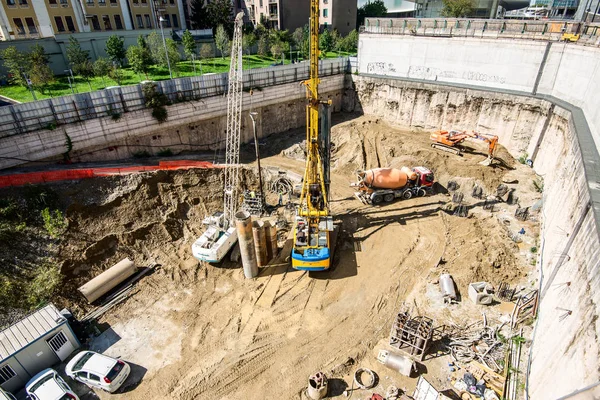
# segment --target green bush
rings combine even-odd
[[[160,123],[162,123],[166,121],[168,117],[168,113],[166,108],[163,106],[159,106],[161,107],[156,107],[152,109],[152,111],[151,115]]]
[[[144,158],[151,157],[151,155],[148,151],[144,150],[140,150],[133,153],[132,154],[133,157],[136,158]]]
[[[35,307],[50,299],[56,289],[61,284],[62,278],[60,268],[57,264],[46,260],[39,268],[34,278],[27,287],[28,294],[27,298],[30,306]]]
[[[171,149],[167,148],[164,148],[160,150],[155,154],[158,156],[162,156],[166,157],[171,156],[173,155],[173,151]]]
[[[66,223],[64,218],[62,214],[59,210],[54,210],[53,214],[49,209],[50,208],[46,208],[41,211],[42,218],[44,223],[44,226],[50,236],[54,238],[58,238],[64,231],[66,227]]]

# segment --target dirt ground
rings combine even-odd
[[[531,287],[530,271],[539,228],[535,217],[524,223],[513,218],[516,205],[496,204],[492,212],[482,209],[483,200],[470,197],[475,183],[492,195],[499,184],[509,182],[523,206],[533,206],[541,197],[532,183],[536,178],[531,170],[513,159],[502,147],[498,155],[501,160],[488,168],[477,163],[485,158],[485,143],[468,144],[474,149],[462,157],[433,150],[429,145],[429,132],[403,131],[367,116],[337,115],[333,129],[332,213],[339,230],[333,271],[310,274],[282,266],[262,269],[255,280],[245,280],[240,266],[227,261],[218,266],[199,264],[191,256],[190,245],[202,231],[201,219],[222,205],[222,171],[204,170],[113,178],[95,186],[90,183],[73,184],[65,194],[74,200],[65,213],[70,223],[59,254],[67,280],[58,302],[70,306],[80,315],[89,310],[74,288],[93,275],[127,256],[143,267],[154,261],[162,266],[141,280],[129,300],[106,314],[100,322],[105,332],[90,342],[91,348],[131,362],[134,371],[120,394],[97,393],[100,398],[147,399],[302,399],[309,375],[321,370],[330,378],[330,397],[344,398],[343,391],[352,387],[352,375],[359,366],[372,368],[379,376],[378,385],[369,391],[353,390],[354,399],[365,398],[372,393],[383,393],[392,384],[412,394],[417,379],[405,378],[376,362],[377,350],[385,347],[393,318],[401,310],[434,318],[436,326],[480,320],[484,311],[491,319],[503,318],[499,306],[474,306],[467,297],[467,284],[484,280],[497,287],[502,282]],[[364,205],[355,198],[350,184],[357,169],[422,165],[433,170],[443,190],[433,196],[400,201],[378,207]],[[302,174],[302,130],[295,130],[266,139],[260,146],[263,165]],[[449,388],[447,356],[433,357],[424,363],[425,377],[439,389]],[[460,304],[444,305],[436,280],[443,271],[452,274],[461,297]],[[457,217],[448,208],[452,195],[445,189],[451,180],[458,183],[470,213],[468,218]],[[254,151],[250,145],[241,152],[245,162],[252,163]],[[243,175],[246,187],[257,184],[250,172]]]

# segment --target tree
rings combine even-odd
[[[341,51],[352,53],[352,52],[356,52],[358,44],[358,33],[356,30],[352,30],[348,35],[340,40],[338,45],[338,49]]]
[[[274,42],[271,46],[270,50],[273,57],[276,60],[281,57],[283,47],[281,42]]]
[[[116,62],[120,65],[122,65],[123,60],[126,56],[126,51],[124,45],[124,39],[116,35],[112,35],[107,39],[105,50],[108,56],[111,61]]]
[[[182,36],[182,42],[184,50],[184,52],[188,60],[193,58],[191,57],[196,54],[196,43],[190,31],[189,30],[185,30]]]
[[[200,52],[200,56],[201,60],[204,59],[213,58],[214,56],[214,51],[213,47],[210,44],[206,43],[201,46]],[[200,63],[202,67],[202,60]]]
[[[74,73],[83,77],[87,82],[89,86],[90,90],[92,90],[90,79],[94,74],[93,70],[93,66],[90,60],[88,51],[84,51],[81,47],[78,41],[74,36],[70,36],[66,51],[67,57],[72,65],[72,69]]]
[[[146,39],[146,40],[153,62],[164,68],[168,68],[169,60],[172,70],[177,71],[177,63],[180,59],[180,55],[177,48],[177,44],[170,38],[166,38],[164,44],[161,36],[154,30]],[[169,59],[167,60],[165,49],[165,42],[167,49]]]
[[[171,38],[167,38],[166,43],[168,54],[171,70],[177,74],[179,70],[179,66],[178,64],[181,59],[181,55],[179,51],[177,43]]]
[[[265,35],[263,35],[258,41],[258,55],[263,56],[267,56],[269,49],[269,38]]]
[[[472,14],[475,6],[474,0],[442,0],[443,6],[441,13],[443,16],[457,18],[466,17]]]
[[[243,36],[242,39],[242,46],[244,50],[248,54],[250,54],[250,51],[252,47],[256,44],[257,40],[256,35],[255,37],[254,33],[250,33],[248,34]]]
[[[14,46],[10,46],[5,49],[1,51],[0,55],[3,61],[3,65],[8,72],[8,79],[10,83],[19,85],[23,86],[27,86],[25,78],[23,75],[23,69],[27,64],[26,62],[27,56],[25,53],[21,52]]]
[[[127,57],[132,68],[138,75],[143,73],[148,80],[148,76],[147,74],[152,64],[152,59],[146,42],[143,36],[140,35],[137,40],[138,44],[137,46],[130,46],[127,50]]]
[[[329,29],[325,29],[322,34],[319,35],[319,48],[323,53],[330,52],[333,48],[334,43],[333,41],[333,37]]]
[[[294,41],[294,45],[299,48],[302,47],[302,43],[304,38],[304,33],[302,28],[298,26],[292,35],[293,41]]]
[[[363,25],[366,17],[384,17],[387,13],[387,9],[383,1],[384,0],[374,0],[365,4],[357,10],[357,29]]]
[[[106,87],[105,78],[110,72],[112,68],[112,64],[108,59],[104,58],[98,58],[93,64],[93,66],[94,74],[102,78],[103,85]]]
[[[37,44],[32,46],[28,58],[29,62],[27,68],[28,68],[29,78],[31,81],[33,86],[38,87],[42,93],[44,93],[48,84],[55,80],[54,75],[49,66],[49,55],[47,55],[43,46]]]
[[[233,31],[233,25],[232,21],[231,16],[233,12],[233,8],[231,0],[213,0],[207,5],[208,19],[210,27],[214,29],[217,28],[218,33],[218,26],[223,26],[226,31],[231,35]]]
[[[191,5],[191,22],[194,29],[204,29],[211,28],[208,11],[204,5],[205,0],[192,0]]]
[[[228,36],[222,24],[217,27],[215,38],[215,44],[221,53],[222,58],[229,54],[230,46],[230,41]]]

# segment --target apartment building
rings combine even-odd
[[[97,32],[143,29],[155,29],[159,27],[158,21],[161,16],[164,20],[163,28],[177,30],[186,28],[184,13],[183,0],[0,0],[0,40],[13,40],[46,37],[52,37],[58,34],[70,33]]]
[[[246,0],[247,13],[250,20],[255,26],[261,22],[270,27],[276,29],[287,29],[293,32],[297,27],[302,27],[308,23],[310,15],[310,0]],[[328,29],[337,29],[341,35],[345,35],[355,28],[357,13],[357,4],[356,0],[320,0],[320,14],[319,18],[321,26]]]
[[[341,35],[345,36],[356,27],[357,11],[357,0],[320,0],[320,25],[329,29],[336,29]]]

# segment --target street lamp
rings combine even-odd
[[[166,42],[164,34],[163,26],[162,22],[167,21],[161,16],[160,15],[159,19],[161,31],[162,38],[166,57],[169,70],[170,78],[173,79],[172,73],[171,70],[169,58],[167,48]]]

